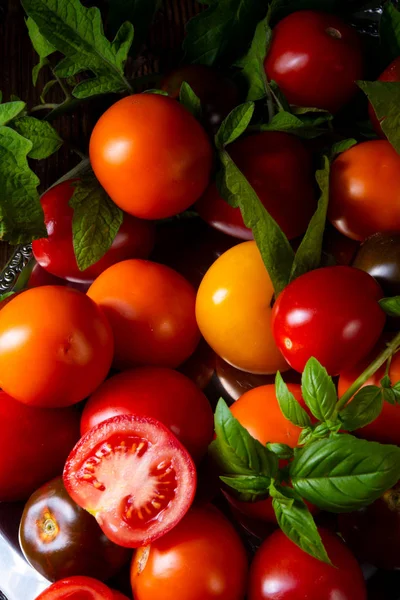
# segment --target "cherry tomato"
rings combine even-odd
[[[179,367],[179,371],[190,379],[203,391],[209,384],[214,374],[215,370],[216,356],[214,352],[202,337],[194,353]]]
[[[353,239],[362,241],[374,233],[400,230],[400,205],[392,200],[400,193],[400,157],[388,141],[380,140],[373,140],[358,144],[338,156],[332,163],[330,185],[330,200],[328,216],[332,224],[343,234]]]
[[[247,559],[245,550],[238,535],[232,526],[218,510],[211,506],[204,508],[192,508],[186,516],[174,529],[150,546],[138,550],[132,562],[131,579],[134,598],[140,600],[175,600],[182,597],[186,600],[243,600],[246,590],[247,568]]]
[[[74,180],[68,180],[52,188],[41,197],[41,203],[44,213],[48,237],[34,241],[32,247],[34,255],[38,263],[49,272],[58,277],[80,282],[91,282],[108,267],[117,262],[130,258],[147,258],[152,250],[154,239],[154,228],[152,223],[124,214],[124,219],[111,247],[99,261],[84,271],[80,271],[77,264],[73,247],[72,232],[73,209],[68,204],[74,192]]]
[[[350,265],[352,262],[360,246],[358,242],[347,237],[342,234],[328,222],[324,235],[323,251],[329,256],[333,257],[334,261],[339,265]]]
[[[278,84],[290,104],[305,107],[315,107],[335,113],[350,100],[357,91],[356,81],[363,78],[363,63],[362,46],[356,31],[336,16],[318,11],[304,10],[295,12],[280,21],[274,29],[272,40],[264,65],[268,78]]]
[[[93,392],[105,378],[110,368],[113,354],[113,341],[111,328],[103,313],[94,302],[83,293],[65,287],[53,286],[46,286],[28,290],[15,297],[0,313],[0,385],[2,389],[21,402],[34,406],[47,407],[61,407],[77,403]]]
[[[182,374],[168,368],[154,367],[143,367],[116,375],[105,382],[91,397],[85,407],[81,422],[81,434],[83,435],[96,425],[109,418],[122,414],[133,414],[137,416],[148,416],[158,420],[170,429],[197,462],[203,457],[213,436],[213,412],[207,398],[193,382]]]
[[[272,327],[276,343],[291,367],[302,373],[308,360],[313,356],[326,368],[329,374],[336,375],[351,367],[364,358],[377,342],[385,323],[385,314],[378,304],[378,300],[382,297],[382,290],[372,277],[360,270],[346,266],[335,266],[322,268],[309,272],[295,280],[283,290],[273,308]]]
[[[104,584],[90,577],[80,576],[76,576],[63,579],[54,583],[37,597],[36,600],[115,600],[118,596],[116,597],[113,591]]]
[[[311,156],[299,139],[289,134],[278,132],[264,132],[240,139],[229,147],[229,154],[254,188],[264,206],[281,227],[288,238],[292,239],[304,233],[316,206]],[[252,239],[252,232],[244,224],[239,208],[233,208],[219,195],[216,184],[212,183],[196,206],[200,216],[212,226],[230,235],[243,239]]]
[[[70,287],[86,293],[89,287],[90,287],[90,283],[78,282],[74,282],[63,279],[51,274],[43,268],[37,263],[35,263],[28,281],[26,287],[28,289],[45,286],[54,285],[66,287]]]
[[[400,57],[398,57],[387,67],[379,77],[377,81],[388,82],[400,82]],[[369,105],[369,116],[375,131],[379,137],[384,138],[386,137],[382,129],[381,124],[384,118],[379,120],[376,115],[375,111],[371,103]]]
[[[151,365],[175,368],[185,361],[194,351],[200,339],[200,335],[195,318],[195,293],[193,288],[180,274],[165,266],[148,261],[133,259],[116,264],[108,269],[97,278],[88,291],[88,296],[102,307],[111,325],[114,334],[115,344],[114,365],[120,369],[143,365],[147,366]]]
[[[273,341],[270,317],[271,313],[270,302],[273,295],[273,287],[255,242],[249,241],[233,247],[216,260],[204,277],[198,291],[196,303],[196,317],[201,332],[207,342],[225,361],[242,370],[261,374],[274,373],[278,370],[284,370],[289,367]]]
[[[385,296],[393,296],[400,295],[400,233],[392,232],[378,233],[371,236],[364,241],[356,255],[353,261],[353,266],[362,270],[374,277],[381,287]]]
[[[30,497],[24,509],[19,529],[20,545],[26,559],[40,574],[50,581],[54,581],[72,576],[81,575],[95,577],[104,581],[116,574],[130,559],[132,553],[127,549],[112,543],[104,534],[94,518],[87,512],[74,503],[66,491],[61,477],[57,477],[40,488]]]
[[[158,94],[144,93],[131,96],[121,99],[105,112],[94,127],[90,141],[90,158],[93,169],[100,182],[115,203],[126,212],[135,216],[147,219],[159,219],[172,216],[186,209],[197,200],[204,191],[209,181],[212,165],[212,149],[206,133],[196,119],[181,105],[173,99]]]
[[[16,401],[5,393],[0,390],[0,436],[2,447],[0,455],[0,502],[23,500],[27,498],[41,485],[62,472],[64,463],[71,449],[79,438],[79,422],[80,416],[74,407],[59,409],[46,409],[30,407]]]
[[[257,552],[251,566],[248,596],[248,600],[367,600],[366,590],[361,569],[353,555],[336,535],[326,530],[320,530],[321,537],[333,566],[324,563],[310,556],[289,540],[282,531],[277,530],[265,541]]]
[[[137,547],[147,544],[165,534],[181,520],[193,501],[196,485],[196,470],[190,455],[170,431],[155,419],[130,415],[120,415],[104,421],[86,433],[74,448],[68,458],[64,470],[64,484],[72,499],[95,516],[101,528],[110,540],[125,547]]]

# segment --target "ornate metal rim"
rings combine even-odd
[[[5,267],[0,273],[0,294],[3,294],[12,291],[21,273],[33,257],[32,248],[31,244],[18,246],[15,250],[14,253]]]

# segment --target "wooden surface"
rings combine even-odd
[[[39,60],[32,47],[24,21],[24,15],[19,0],[0,0],[0,89],[3,93],[3,101],[8,101],[11,94],[17,95],[31,107],[39,104],[39,96],[44,84],[50,77],[49,71],[44,68],[40,76],[37,87],[33,87],[31,74],[32,68]],[[148,40],[139,59],[130,61],[127,66],[127,75],[165,72],[179,62],[185,22],[200,9],[195,0],[163,0],[161,8],[157,15]],[[70,148],[74,146],[86,151],[91,129],[104,108],[102,103],[92,101],[70,115],[63,116],[53,123],[66,143],[57,154],[43,161],[32,161],[32,167],[41,180],[41,192],[76,164],[77,156]],[[5,244],[0,243],[0,268],[4,265],[12,249]],[[45,99],[52,102],[59,100],[57,89]],[[92,2],[99,6],[101,2]]]

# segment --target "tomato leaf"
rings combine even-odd
[[[246,101],[256,101],[265,97],[269,91],[267,78],[264,67],[264,63],[272,35],[272,31],[269,25],[270,15],[270,9],[268,15],[257,25],[251,45],[246,55],[235,63],[241,69],[242,76],[247,80],[248,88]]]
[[[392,317],[400,317],[400,296],[395,296],[393,297],[389,297],[379,300],[379,304],[386,314]]]
[[[195,118],[200,119],[202,114],[202,109],[200,100],[195,93],[191,87],[187,82],[183,82],[181,86],[180,93],[179,101]]]
[[[161,0],[108,0],[107,24],[112,34],[115,35],[121,25],[126,21],[132,22],[134,28],[135,34],[131,53],[139,50],[145,41],[152,22],[161,4]]]
[[[294,459],[290,466],[290,476],[294,489],[305,499],[323,509],[332,512],[349,512],[370,504],[396,483],[400,478],[400,448],[392,445],[384,445],[359,439],[350,435],[338,434],[322,440],[310,443],[295,454]]]
[[[311,426],[311,420],[308,414],[301,406],[294,396],[289,390],[281,375],[278,370],[276,375],[275,382],[276,396],[281,410],[286,419],[287,419],[296,425],[303,428]]]
[[[56,79],[52,79],[52,80],[47,81],[43,88],[42,92],[40,96],[40,101],[43,103],[45,103],[45,98],[47,94],[54,85],[58,83]]]
[[[0,303],[6,299],[10,297],[16,293],[14,291],[10,291],[3,294],[0,294]]]
[[[326,128],[321,128],[322,125],[332,119],[332,116],[327,113],[319,114],[316,116],[305,115],[302,117],[295,115],[285,110],[282,110],[274,116],[270,122],[257,126],[257,130],[262,131],[276,131],[292,133],[293,134],[306,139],[312,139],[326,132]]]
[[[383,10],[380,22],[380,39],[381,51],[385,56],[385,62],[389,63],[400,55],[400,13],[391,2],[385,2],[383,6]]]
[[[235,497],[242,502],[253,502],[267,497],[269,493],[268,491],[271,480],[270,478],[263,476],[234,475],[229,477],[225,476],[220,476],[220,479],[227,485],[235,491]]]
[[[337,400],[337,395],[335,386],[332,379],[328,374],[325,368],[313,357],[308,360],[302,375],[302,395],[307,405],[316,419],[323,422],[335,420],[336,416],[336,412],[335,408]]]
[[[25,102],[19,101],[7,102],[9,103],[0,104],[0,126],[6,125],[18,116],[24,110],[26,106]]]
[[[332,160],[339,154],[343,152],[344,152],[352,147],[357,144],[357,140],[353,138],[349,138],[336,143],[331,147],[330,158]]]
[[[378,81],[374,82],[362,81],[357,81],[358,85],[364,92],[370,101],[379,120],[383,119],[381,122],[381,127],[388,140],[399,154],[400,152],[400,112],[399,108],[400,102],[400,82],[384,82]]]
[[[221,124],[215,137],[215,143],[218,149],[222,150],[224,147],[238,139],[246,130],[250,122],[254,112],[255,106],[253,102],[247,102],[234,108],[224,120]]]
[[[343,429],[349,431],[353,431],[363,427],[374,421],[378,417],[382,410],[383,406],[383,401],[382,388],[372,385],[368,385],[359,390],[354,397],[340,413],[339,417],[343,425]]]
[[[37,159],[45,159],[57,151],[63,143],[57,132],[48,122],[39,120],[30,116],[24,116],[13,121],[12,127],[21,135],[32,142],[32,148],[28,155],[30,158]]]
[[[32,77],[33,85],[36,86],[39,73],[42,68],[49,63],[47,57],[56,51],[56,50],[46,39],[40,32],[38,26],[32,18],[28,17],[26,20],[28,31],[32,44],[39,57],[39,63],[32,68]]]
[[[279,459],[288,459],[292,458],[294,453],[292,448],[285,444],[279,443],[267,443],[266,446],[270,451],[277,455]]]

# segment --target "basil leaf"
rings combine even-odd
[[[299,427],[309,427],[311,424],[311,420],[308,414],[301,406],[294,396],[289,390],[281,375],[278,370],[276,375],[275,384],[276,392],[276,396],[281,410],[286,419],[287,419]]]
[[[218,149],[222,150],[227,145],[233,142],[241,136],[244,133],[248,126],[253,115],[255,106],[253,102],[247,102],[234,108],[221,124],[215,138],[215,143]]]
[[[400,82],[384,82],[378,81],[374,82],[358,81],[358,86],[364,91],[371,103],[377,116],[381,123],[381,127],[388,140],[399,154],[400,152],[400,112],[399,108],[400,98]]]
[[[303,428],[299,436],[298,442],[298,446],[300,446],[304,445],[308,443],[312,440],[314,439],[314,429],[311,427],[307,427]]]
[[[161,0],[108,0],[107,24],[112,34],[116,34],[121,24],[127,21],[132,23],[135,31],[134,42],[132,47],[132,51],[138,51],[146,40],[150,26],[161,4]]]
[[[339,154],[344,152],[352,147],[357,144],[357,140],[353,138],[349,138],[336,143],[332,146],[330,154],[330,159],[332,160]]]
[[[380,22],[380,40],[381,50],[386,58],[385,62],[389,63],[400,55],[400,12],[395,8],[391,2],[386,2],[383,6],[383,10]]]
[[[343,429],[349,431],[353,431],[363,427],[374,421],[381,413],[383,406],[382,388],[376,386],[368,385],[359,390],[354,397],[340,413],[340,419],[343,425]]]
[[[46,58],[56,51],[56,50],[46,39],[40,32],[38,26],[32,18],[28,17],[26,20],[28,31],[34,49],[39,56],[39,63],[32,68],[32,77],[33,85],[36,86],[39,73],[43,66],[47,65],[49,62]]]
[[[293,134],[306,139],[312,139],[326,132],[326,128],[320,128],[321,125],[332,119],[332,116],[327,113],[323,116],[312,117],[306,116],[302,118],[282,109],[281,111],[276,114],[269,123],[257,126],[258,131],[276,131],[292,133]]]
[[[6,299],[12,296],[13,295],[15,295],[15,293],[14,291],[10,291],[0,295],[0,303],[4,301]]]
[[[267,443],[266,445],[268,449],[269,450],[278,456],[279,459],[288,459],[292,458],[294,453],[292,448],[289,446],[285,444],[279,443]]]
[[[393,405],[398,404],[400,404],[400,382],[397,382],[393,387],[389,388],[384,388],[382,391],[384,401],[386,401]]]
[[[268,491],[271,480],[267,477],[261,476],[262,475],[256,476],[236,475],[231,477],[223,476],[219,476],[222,481],[236,492],[235,497],[242,502],[254,502],[263,499],[268,496]]]
[[[48,122],[39,120],[30,116],[26,116],[16,119],[12,124],[13,128],[24,137],[32,142],[32,148],[28,155],[30,158],[37,159],[43,159],[48,157],[57,151],[63,143],[57,132]]]
[[[384,445],[356,438],[350,435],[342,435],[338,434],[309,444],[296,453],[295,457],[290,466],[290,476],[293,487],[303,498],[323,509],[332,512],[350,512],[367,505],[377,499],[388,489],[395,485],[400,478],[400,447],[389,445]]]
[[[264,62],[271,39],[272,33],[269,23],[269,13],[266,18],[261,21],[257,26],[255,32],[254,37],[249,50],[243,58],[236,62],[236,65],[242,69],[241,74],[247,80],[248,88],[246,101],[256,101],[261,99],[268,95],[269,91],[267,78],[264,66]]]
[[[390,297],[379,300],[379,304],[386,314],[392,317],[400,317],[400,296],[393,296],[395,297]]]
[[[389,376],[390,375],[383,375],[385,376],[381,379],[380,383],[383,388],[390,388],[391,386],[391,380]]]
[[[335,408],[337,400],[337,395],[335,386],[332,379],[328,374],[325,368],[313,357],[308,360],[302,375],[302,395],[307,405],[316,419],[326,422],[335,418],[336,414]]]
[[[23,101],[16,101],[0,104],[0,127],[7,124],[14,119],[25,109],[26,105]]]
[[[179,100],[182,105],[197,119],[201,118],[202,111],[200,99],[197,96],[191,87],[187,82],[182,82]]]

